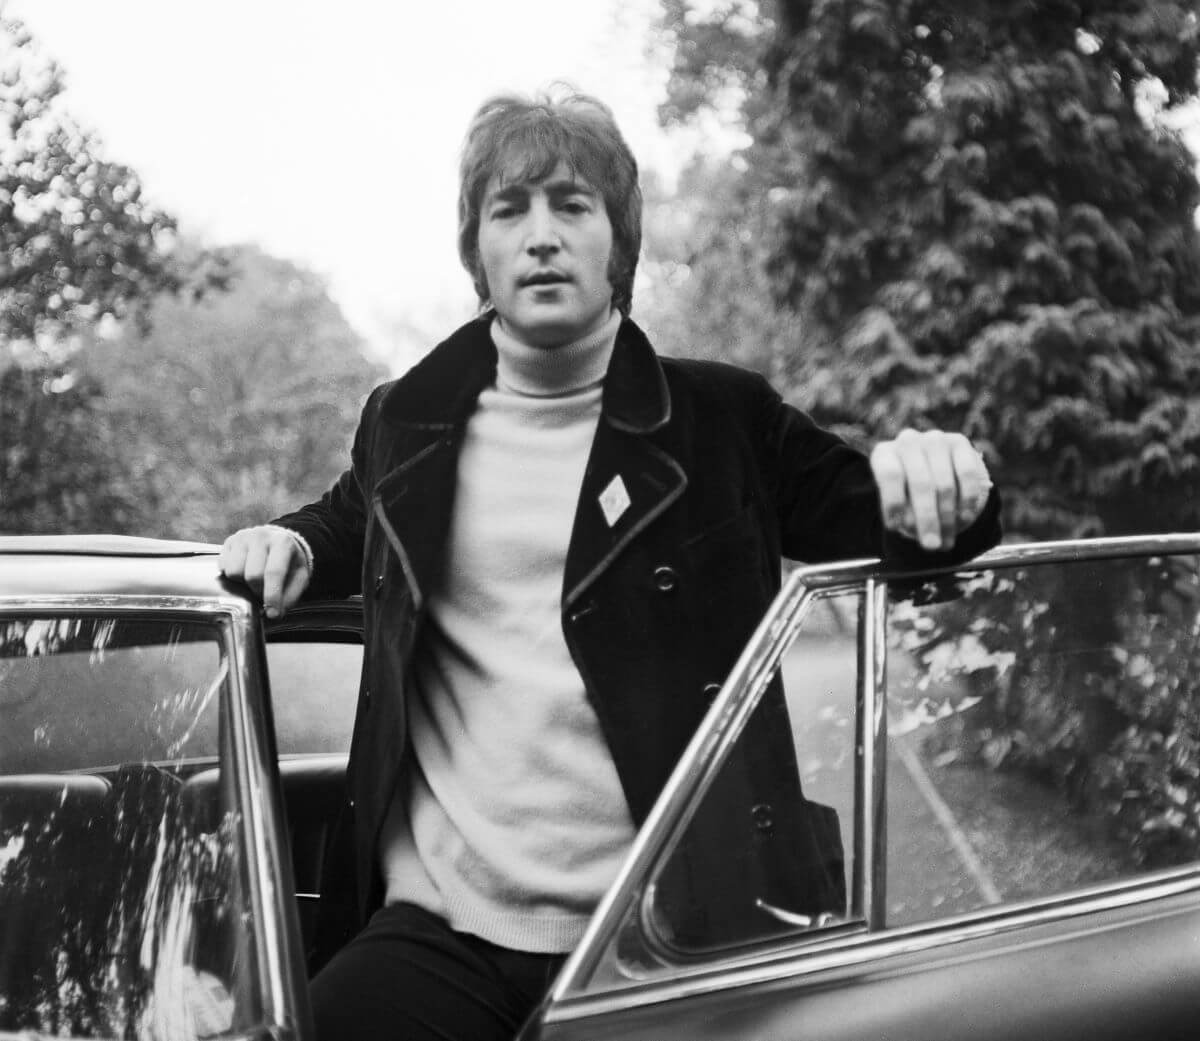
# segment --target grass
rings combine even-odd
[[[1129,851],[1107,834],[1104,821],[1082,815],[1071,808],[1064,794],[1049,785],[1014,772],[994,770],[982,764],[940,763],[924,755],[922,763],[1005,901],[1046,895],[1133,874],[1139,871]]]

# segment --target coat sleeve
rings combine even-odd
[[[836,435],[819,427],[808,415],[786,404],[764,379],[758,384],[755,416],[766,481],[777,512],[783,554],[792,559],[812,563],[864,557],[881,557],[890,565],[905,568],[934,567],[962,563],[998,543],[1001,535],[999,497],[994,487],[980,516],[960,534],[951,549],[931,552],[922,549],[917,541],[884,528],[878,490],[868,458]]]
[[[361,578],[370,484],[368,470],[374,415],[386,384],[373,391],[365,404],[353,442],[350,465],[320,499],[270,522],[297,531],[308,543],[313,553],[313,573],[304,597],[342,597],[361,592]]]

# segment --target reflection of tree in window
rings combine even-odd
[[[957,598],[918,590],[891,609],[890,733],[899,768],[888,778],[894,804],[889,833],[892,858],[929,860],[945,837],[967,869],[947,892],[910,892],[892,918],[938,916],[1002,899],[1043,896],[1200,857],[1200,809],[1196,782],[1200,772],[1200,721],[1193,689],[1200,666],[1197,621],[1200,587],[1194,558],[1093,561],[983,574],[957,586]],[[922,850],[896,819],[909,773],[942,823],[927,832]],[[904,887],[912,865],[889,863],[890,877]]]
[[[4,812],[0,847],[8,852],[0,878],[0,1028],[82,1036],[192,1038],[230,1028],[234,1013],[232,979],[248,952],[239,898],[239,815],[230,808],[213,821],[183,800],[183,783],[173,774],[151,766],[127,766],[106,778],[79,776],[62,778],[60,791],[44,793],[56,804],[41,821],[17,821]],[[12,799],[0,799],[0,811],[12,811]],[[241,1018],[257,1013],[251,1008],[240,1010]],[[201,1032],[194,1022],[215,1027]]]
[[[186,782],[191,773],[217,763],[220,712],[229,677],[220,628],[211,622],[127,616],[9,618],[0,622],[0,960],[0,1031],[32,1030],[55,1035],[193,1038],[225,1032],[259,1017],[247,904],[241,818],[235,786],[224,767],[208,770],[216,780],[197,787]]]

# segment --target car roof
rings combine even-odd
[[[219,553],[219,547],[211,543],[109,534],[60,534],[56,535],[0,535],[0,554],[55,554],[78,555],[151,556],[159,557],[166,556],[209,555]]]
[[[245,594],[245,588],[223,579],[217,565],[218,546],[206,543],[101,534],[0,536],[0,598],[31,596],[141,596],[216,597]]]

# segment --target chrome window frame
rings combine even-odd
[[[887,600],[890,582],[1090,560],[1200,554],[1200,532],[1014,544],[997,547],[965,564],[917,571],[887,570],[877,558],[794,570],[753,635],[669,779],[615,881],[596,910],[581,941],[563,967],[535,1022],[558,1023],[710,993],[714,989],[790,978],[808,980],[867,974],[878,961],[1039,926],[1086,929],[1089,914],[1136,914],[1140,905],[1182,899],[1192,906],[1200,895],[1200,863],[1043,897],[1010,902],[914,925],[886,929],[886,739]],[[817,596],[850,589],[863,590],[865,619],[860,631],[859,743],[856,752],[855,874],[852,907],[864,910],[864,928],[771,938],[756,946],[680,962],[655,946],[644,925],[653,901],[653,881],[745,724]],[[671,970],[666,975],[592,987],[592,978],[613,945],[632,907],[644,945]]]
[[[247,601],[233,596],[196,596],[99,594],[95,595],[29,595],[0,595],[0,616],[39,614],[66,616],[102,615],[194,621],[214,625],[229,663],[229,735],[235,782],[243,807],[242,838],[248,859],[247,876],[251,910],[255,919],[253,934],[258,963],[262,967],[264,1028],[279,1039],[311,1037],[304,958],[292,896],[290,857],[280,839],[287,831],[273,757],[274,742],[265,674],[265,651],[256,609]]]

